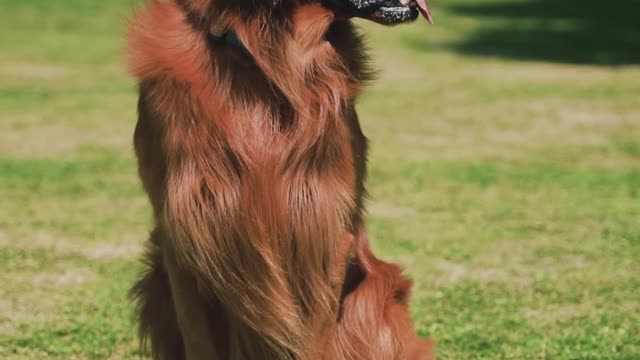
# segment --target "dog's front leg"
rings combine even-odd
[[[178,323],[183,339],[186,360],[215,360],[220,359],[215,349],[215,338],[211,327],[209,314],[210,310],[206,300],[198,290],[197,284],[195,278],[177,263],[174,252],[170,249],[165,248],[164,255],[164,261],[169,278]]]

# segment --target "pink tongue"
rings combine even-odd
[[[431,24],[433,24],[433,18],[428,8],[427,4],[425,0],[416,0],[419,10],[425,19]]]

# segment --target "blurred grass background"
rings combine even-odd
[[[431,0],[437,26],[418,24],[390,29],[363,23],[377,65],[384,73],[358,104],[364,130],[372,141],[369,187],[371,193],[369,227],[378,254],[402,264],[415,282],[412,309],[420,334],[437,338],[440,359],[640,359],[640,45],[639,1],[620,0],[613,6],[590,0]],[[125,295],[141,268],[138,259],[150,225],[150,210],[137,178],[131,142],[135,119],[136,88],[122,68],[123,27],[139,0],[0,0],[0,339],[0,359],[123,359],[139,357],[131,306]]]

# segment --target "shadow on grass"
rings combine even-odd
[[[456,14],[482,19],[482,27],[461,42],[449,44],[454,50],[464,53],[478,55],[498,56],[526,60],[539,60],[564,63],[606,65],[621,65],[640,64],[640,0],[595,1],[591,0],[492,0],[488,1],[469,1],[455,3],[448,6],[448,10]]]

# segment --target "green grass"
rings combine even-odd
[[[636,2],[625,0],[616,8],[620,21],[598,13],[593,1],[583,1],[576,7],[547,0],[450,0],[432,2],[438,26],[412,25],[391,30],[363,23],[381,78],[358,103],[364,130],[373,141],[368,186],[371,192],[369,230],[378,254],[402,264],[415,283],[411,309],[421,335],[437,338],[440,359],[640,359],[640,72],[637,42]],[[0,0],[0,273],[0,359],[119,359],[139,357],[131,306],[125,294],[142,267],[137,261],[150,226],[150,209],[138,181],[131,143],[135,119],[135,85],[123,71],[123,26],[139,0]],[[598,18],[607,25],[595,31]]]

